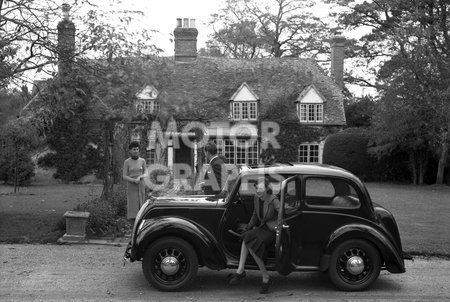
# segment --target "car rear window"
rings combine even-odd
[[[360,206],[360,201],[357,193],[354,187],[349,183],[342,179],[336,178],[312,177],[308,177],[305,181],[305,203],[310,206],[319,206],[345,208],[356,208]]]

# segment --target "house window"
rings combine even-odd
[[[299,107],[299,112],[300,122],[315,123],[319,123],[323,122],[323,104],[300,104]]]
[[[304,163],[318,163],[319,161],[319,145],[317,144],[300,144],[298,150],[298,161]]]
[[[236,164],[238,165],[242,165],[246,164],[246,141],[244,140],[236,140]]]
[[[159,112],[159,105],[158,101],[154,100],[141,100],[141,103],[143,108],[143,112],[147,114],[158,114]]]
[[[247,102],[233,102],[232,105],[232,119],[235,120],[256,120],[257,118],[257,103],[255,102],[251,102],[245,101]]]
[[[258,163],[258,148],[257,143],[252,141],[251,145],[249,141],[242,139],[213,139],[217,146],[218,154],[223,154],[226,158],[226,164],[243,165],[250,165]]]
[[[156,158],[156,154],[155,149],[147,149],[146,152],[146,161],[147,165],[151,164],[155,164],[157,160]]]
[[[251,102],[250,104],[249,102],[250,108],[250,118],[251,120],[255,120],[257,118],[256,103],[257,102]]]

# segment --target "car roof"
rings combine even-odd
[[[335,166],[322,164],[315,164],[293,163],[274,163],[276,164],[269,165],[251,166],[246,170],[242,170],[242,175],[273,174],[295,174],[320,175],[328,176],[341,177],[351,179],[359,183],[360,181],[355,175],[351,173],[344,169]]]

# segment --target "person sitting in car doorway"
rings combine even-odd
[[[277,220],[277,212],[280,207],[280,200],[274,195],[270,186],[270,182],[268,177],[261,177],[256,185],[256,193],[254,199],[254,210],[251,218],[244,230],[244,233],[241,235],[242,243],[239,264],[237,271],[231,277],[229,281],[229,285],[235,285],[240,283],[242,279],[246,276],[245,267],[246,260],[249,253],[251,254],[258,266],[262,275],[262,285],[260,291],[263,294],[268,292],[270,286],[273,282],[272,277],[269,275],[264,263],[267,247],[275,243],[275,228]]]

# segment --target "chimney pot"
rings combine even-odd
[[[72,69],[72,63],[74,59],[75,55],[75,33],[76,29],[74,24],[69,18],[70,5],[66,3],[62,4],[63,18],[57,25],[58,35],[57,53],[58,59],[58,66],[59,74],[62,78],[69,73]]]
[[[62,12],[63,20],[64,20],[68,21],[69,19],[70,5],[66,3],[63,3],[62,6]]]
[[[185,62],[191,62],[196,60],[197,56],[197,41],[198,31],[195,27],[195,19],[183,18],[184,19],[178,18],[177,21],[177,26],[174,31],[175,60]]]

